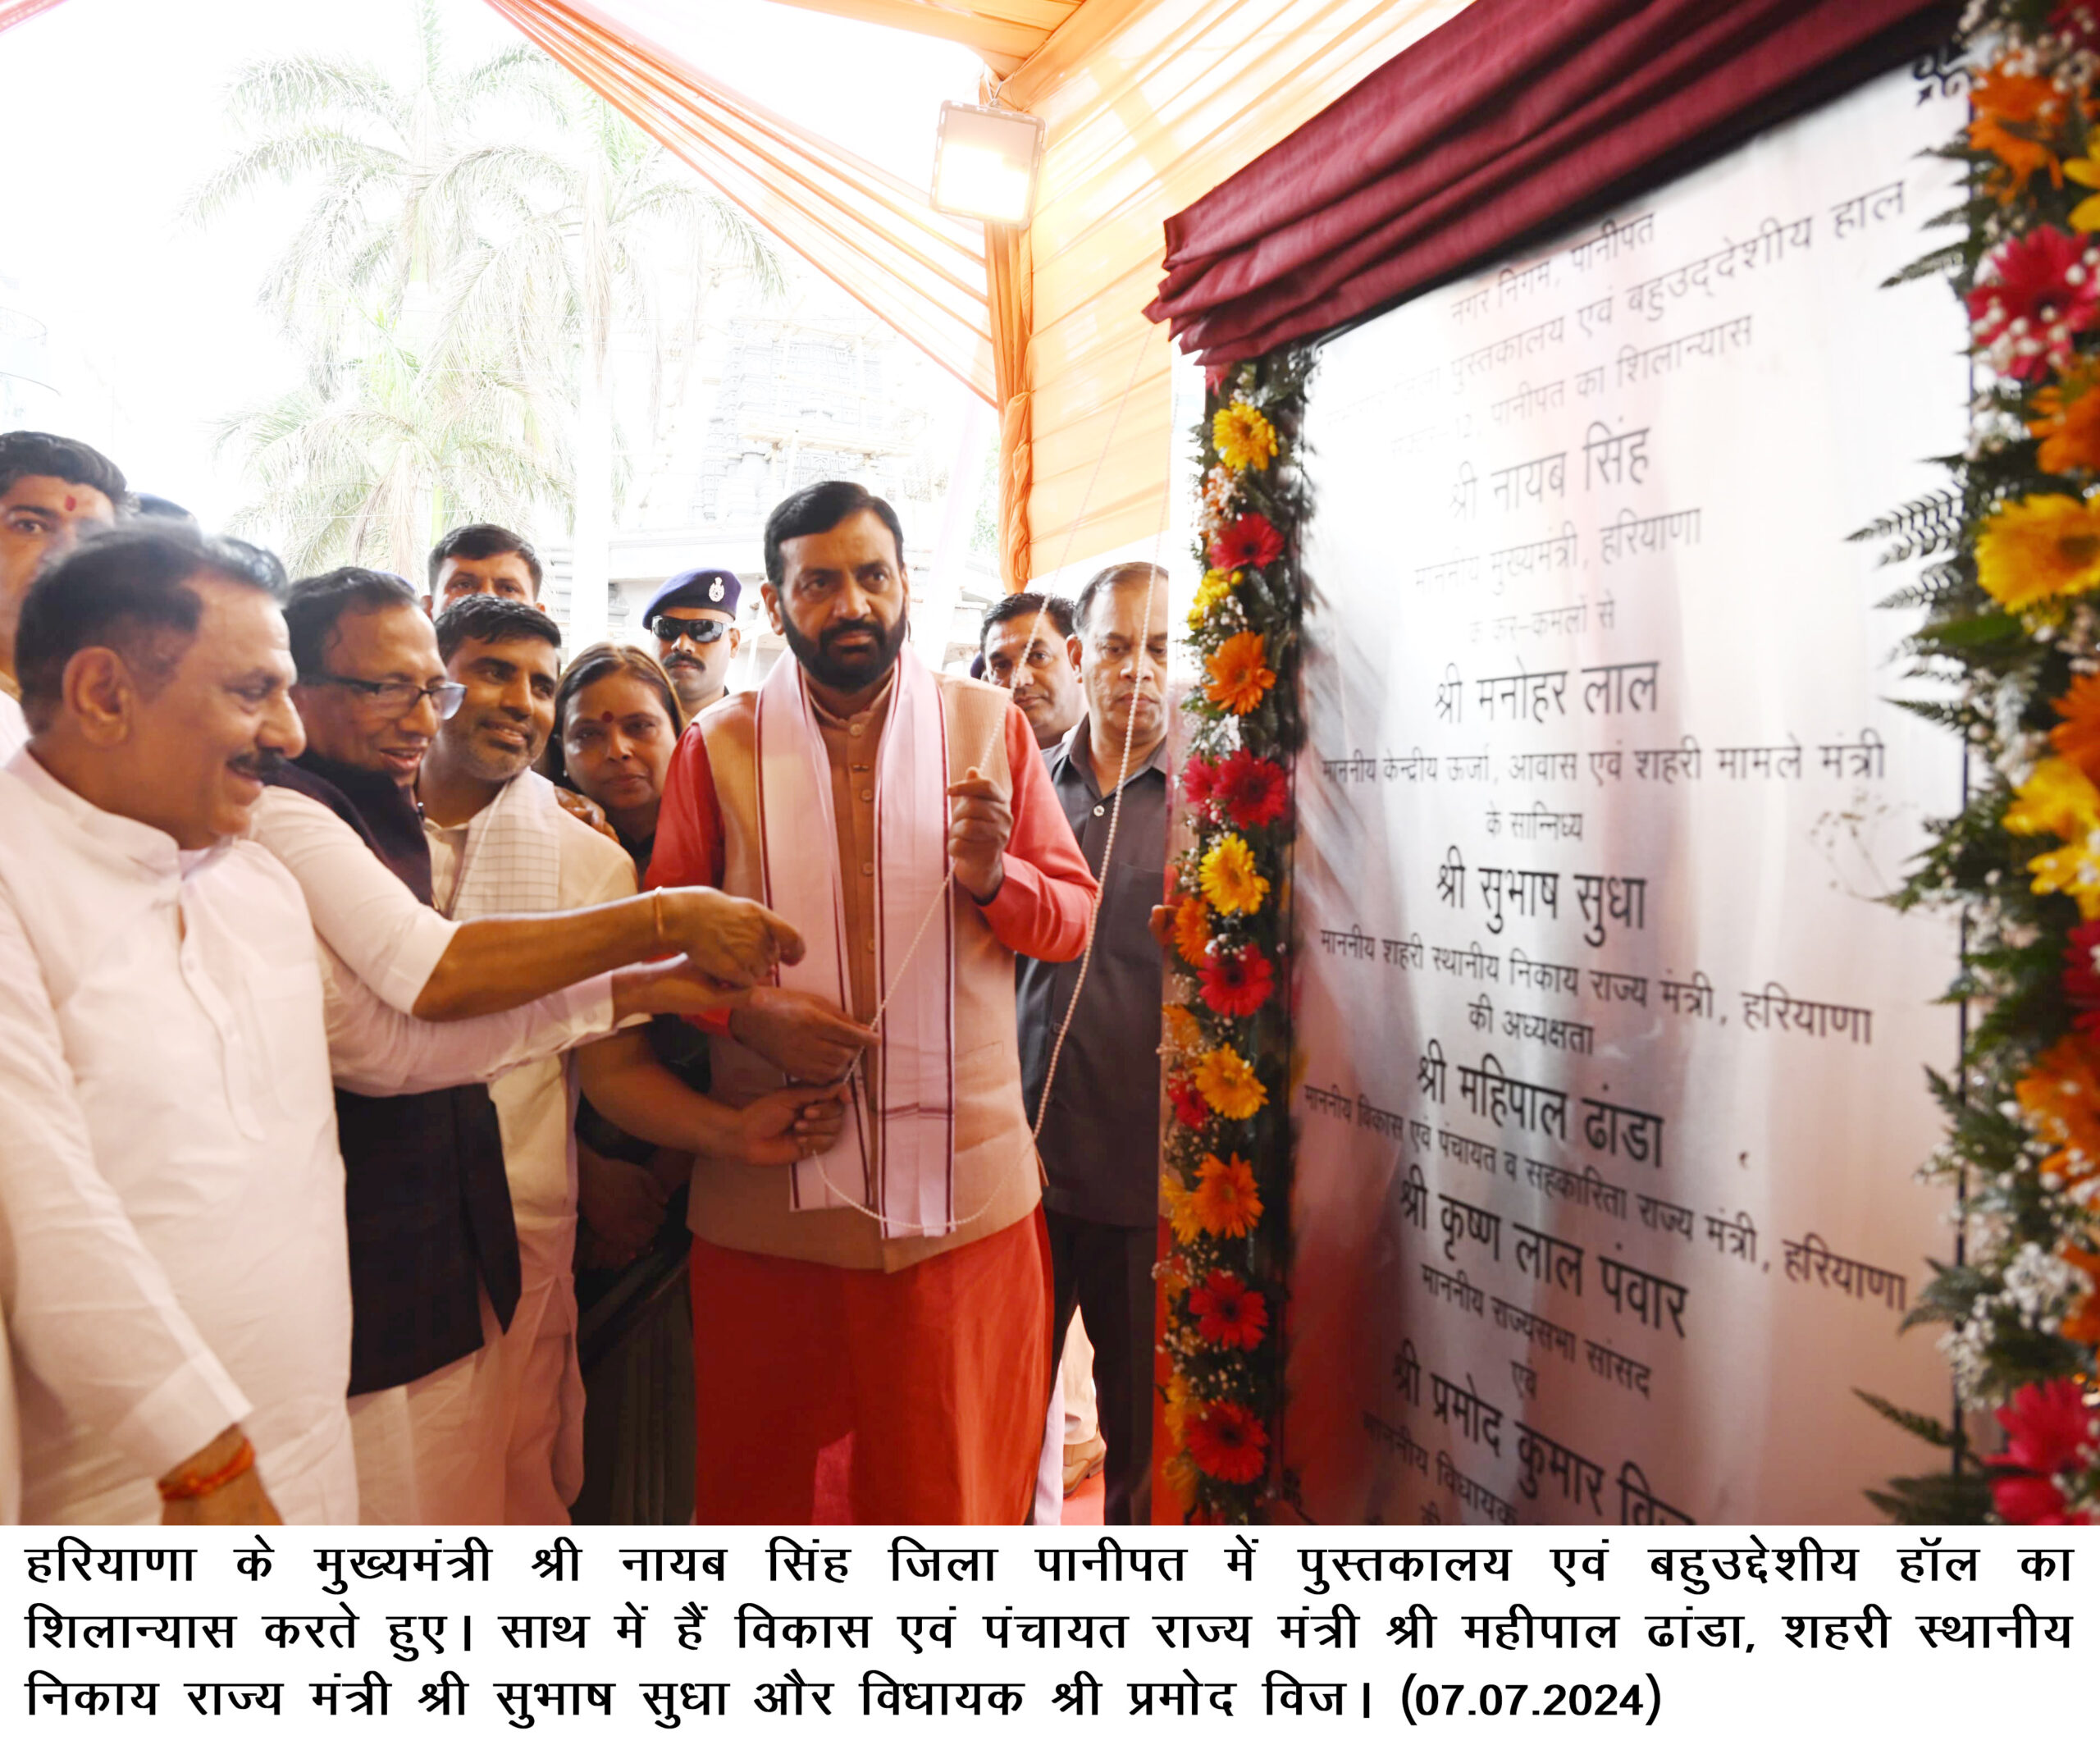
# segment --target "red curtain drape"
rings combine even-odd
[[[1149,316],[1169,322],[1181,347],[1216,368],[1332,329],[1683,168],[1946,37],[1956,11],[1943,0],[1481,0],[1378,70],[1305,126],[1166,222],[1166,271]]]

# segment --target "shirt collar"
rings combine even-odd
[[[1078,774],[1098,798],[1101,796],[1090,754],[1090,715],[1083,713],[1075,725],[1052,751],[1052,776],[1066,768]],[[1125,785],[1148,772],[1157,772],[1164,779],[1169,770],[1169,738],[1164,736],[1151,756],[1130,771]]]
[[[863,709],[851,715],[837,715],[824,707],[816,698],[813,691],[806,692],[810,706],[819,721],[834,726],[845,727],[856,721],[864,721],[885,710],[894,690],[897,675],[893,665],[881,688]]]
[[[21,780],[35,795],[94,845],[129,862],[140,873],[156,879],[178,879],[217,852],[224,845],[185,856],[172,837],[157,828],[98,807],[56,779],[25,747],[7,765],[7,772]]]

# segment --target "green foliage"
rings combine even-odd
[[[2007,831],[2006,810],[2049,746],[2061,698],[2079,672],[2100,669],[2093,612],[2079,600],[2007,610],[1980,586],[1975,559],[1979,530],[2002,504],[2042,495],[2085,495],[2093,481],[2045,474],[2034,427],[2051,409],[2037,395],[2059,379],[2046,370],[2028,380],[1998,374],[1979,356],[1974,438],[1967,453],[1944,457],[1949,486],[1897,508],[1852,537],[1882,542],[1885,563],[1934,560],[1883,604],[1924,614],[1907,646],[1915,674],[1940,681],[1953,695],[1904,706],[1963,739],[1970,756],[1965,806],[1958,815],[1934,821],[1895,906],[1956,907],[1963,917],[1963,958],[1945,998],[1966,1004],[1969,1019],[1959,1074],[1928,1077],[1947,1124],[1947,1140],[1923,1173],[1961,1191],[1965,1254],[1959,1265],[1935,1264],[1903,1325],[1942,1327],[1964,1409],[2004,1401],[2040,1381],[2092,1370],[2093,1352],[2060,1336],[2069,1290],[2049,1270],[2067,1244],[2094,1244],[2093,1219],[2052,1184],[2043,1165],[2057,1137],[2038,1130],[2020,1097],[2038,1060],[2071,1030],[2074,1015],[2064,979],[2070,937],[2082,917],[2069,897],[2034,889],[2032,861],[2062,843]],[[2023,183],[1965,130],[1937,153],[1966,171],[1964,199],[1933,222],[1956,235],[1888,282],[1943,276],[1960,297],[1991,277],[1993,250],[2040,226],[2069,230],[2071,209],[2089,191],[2038,172]],[[1949,1470],[1892,1481],[1870,1497],[1894,1519],[1929,1525],[1986,1519],[1993,1506],[1987,1468],[1971,1459],[1961,1432],[1863,1394],[1866,1405],[1950,1456]],[[2049,11],[2038,0],[2004,0],[1981,9],[1967,51],[1979,65],[2034,41]],[[2029,133],[2062,159],[2092,154],[2084,109],[2067,103],[2054,132]],[[2077,340],[2081,363],[2100,354],[2090,331]]]
[[[1169,980],[1168,1003],[1186,1012],[1199,1040],[1170,1055],[1174,1077],[1186,1088],[1203,1055],[1227,1045],[1255,1068],[1267,1100],[1249,1119],[1234,1121],[1207,1107],[1198,1126],[1173,1119],[1162,1164],[1175,1193],[1193,1191],[1207,1158],[1243,1160],[1250,1168],[1263,1211],[1244,1237],[1219,1236],[1180,1224],[1167,1266],[1171,1275],[1163,1336],[1189,1414],[1214,1406],[1243,1410],[1271,1435],[1264,1471],[1244,1483],[1203,1471],[1185,1444],[1168,1460],[1168,1479],[1189,1497],[1192,1517],[1239,1523],[1256,1519],[1287,1483],[1274,1460],[1290,1241],[1289,980],[1290,819],[1248,827],[1198,807],[1189,814],[1194,844],[1176,865],[1180,891],[1197,893],[1203,852],[1229,834],[1244,840],[1271,889],[1253,913],[1212,913],[1208,920],[1214,952],[1260,951],[1275,971],[1276,991],[1251,1016],[1223,1015],[1208,1007],[1187,966]],[[1194,686],[1183,706],[1191,722],[1189,759],[1221,760],[1241,750],[1287,771],[1304,735],[1296,688],[1304,584],[1299,566],[1299,535],[1310,507],[1297,449],[1312,353],[1294,346],[1236,368],[1208,396],[1198,441],[1206,481],[1226,496],[1205,510],[1210,522],[1228,525],[1241,515],[1262,515],[1282,537],[1283,553],[1267,566],[1242,566],[1228,592],[1190,618],[1190,638],[1197,656],[1207,663],[1230,637],[1256,632],[1276,683],[1257,707],[1236,715]],[[1205,1340],[1182,1281],[1199,1286],[1215,1271],[1232,1274],[1262,1295],[1270,1320],[1267,1336],[1251,1352]],[[1229,473],[1214,441],[1214,415],[1232,403],[1253,407],[1274,427],[1280,450],[1269,466]],[[1199,536],[1194,558],[1208,569],[1205,536]]]
[[[226,421],[221,441],[240,452],[262,487],[236,523],[276,537],[296,570],[355,560],[414,574],[436,533],[461,520],[527,521],[566,513],[589,492],[609,504],[618,444],[609,389],[614,335],[640,336],[648,342],[651,429],[628,447],[654,441],[662,384],[680,385],[709,281],[723,272],[778,289],[779,259],[754,223],[534,48],[522,43],[471,63],[451,53],[434,0],[405,7],[412,51],[393,63],[312,55],[255,61],[241,68],[226,97],[244,143],[190,197],[189,216],[200,225],[231,222],[272,185],[302,190],[308,203],[261,288],[261,299],[306,359],[300,384]]]

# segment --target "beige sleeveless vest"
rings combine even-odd
[[[893,1271],[1006,1229],[1032,1213],[1039,1201],[1039,1174],[1022,1099],[1016,1034],[1014,955],[997,940],[969,893],[952,886],[955,944],[955,1230],[946,1236],[883,1239],[874,1216],[852,1208],[796,1211],[788,1204],[789,1170],[698,1158],[690,1189],[689,1226],[701,1239],[725,1247],[849,1268]],[[746,692],[707,712],[699,721],[725,832],[721,888],[736,896],[762,897],[755,731],[756,695]],[[998,687],[936,674],[947,730],[952,783],[972,764],[1011,792],[1003,727],[1009,700]],[[712,1094],[737,1108],[784,1083],[783,1074],[724,1035],[711,1037]]]

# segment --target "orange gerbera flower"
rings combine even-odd
[[[2061,188],[2063,178],[2061,161],[2043,138],[2060,127],[2065,116],[2065,95],[2050,78],[1993,69],[1974,80],[1971,94],[1973,118],[1967,130],[1971,148],[1996,156],[2003,168],[1988,177],[1992,190],[2002,203],[2022,194],[2034,176],[2046,171],[2053,185]]]
[[[1249,1234],[1258,1222],[1263,1208],[1250,1166],[1235,1153],[1226,1163],[1214,1154],[1206,1154],[1199,1167],[1193,1199],[1194,1213],[1204,1232],[1214,1237],[1243,1237]]]
[[[2036,392],[2034,404],[2041,416],[2029,422],[2029,433],[2041,440],[2037,460],[2044,472],[2058,474],[2100,472],[2100,393],[2094,392],[2094,372],[2088,366]]]
[[[2064,757],[2075,765],[2090,779],[2100,774],[2100,674],[2088,674],[2075,678],[2064,696],[2056,700],[2052,706],[2062,721],[2050,734],[2051,745]]]
[[[1202,1046],[1203,1033],[1199,1022],[1186,1006],[1169,1003],[1162,1007],[1162,1038],[1168,1047],[1185,1052],[1192,1051]]]
[[[1174,937],[1176,951],[1191,966],[1202,965],[1211,936],[1209,906],[1200,895],[1185,896],[1176,907],[1174,922]]]
[[[1257,707],[1276,683],[1276,675],[1265,663],[1265,641],[1260,632],[1247,631],[1230,637],[1205,663],[1210,682],[1204,691],[1208,700],[1242,716]]]
[[[2070,1186],[2100,1169],[2100,1048],[2081,1033],[2074,1032],[2064,1037],[2036,1060],[2033,1071],[2016,1084],[2014,1093],[2034,1131],[2057,1149],[2043,1163],[2043,1171],[2059,1176]]]
[[[2074,1244],[2068,1244],[2060,1251],[2061,1258],[2087,1277],[2086,1289],[2064,1318],[2060,1331],[2063,1337],[2086,1345],[2100,1345],[2100,1254]]]

